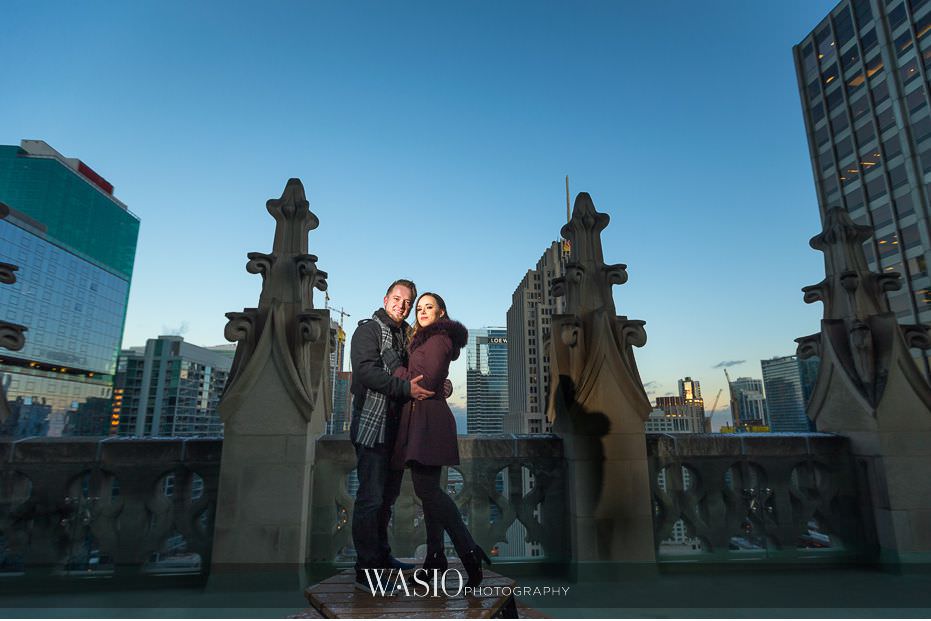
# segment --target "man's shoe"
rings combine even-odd
[[[398,570],[405,573],[412,571],[416,568],[415,564],[404,562],[390,555],[389,555],[386,560],[385,568],[390,569]]]
[[[355,581],[354,586],[356,590],[362,591],[367,593],[372,594],[372,590],[370,586],[367,578],[364,571],[357,569],[355,572]]]

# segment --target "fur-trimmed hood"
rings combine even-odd
[[[453,348],[451,360],[457,360],[460,350],[465,347],[468,341],[468,330],[464,325],[457,321],[445,319],[440,319],[424,328],[418,329],[409,345],[409,352],[416,349],[432,336],[439,334],[444,334],[448,336],[452,342]]]

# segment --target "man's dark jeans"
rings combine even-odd
[[[379,444],[374,447],[365,447],[354,443],[357,457],[357,472],[359,487],[356,496],[352,519],[352,536],[357,555],[356,569],[384,567],[390,554],[387,529],[392,513],[392,508],[400,493],[404,470],[392,470],[389,466],[391,451],[383,444]]]

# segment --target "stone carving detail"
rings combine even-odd
[[[623,396],[623,403],[610,403],[610,408],[629,408],[643,421],[648,416],[651,408],[638,371],[632,348],[646,344],[645,322],[616,315],[612,286],[627,283],[628,276],[626,264],[604,264],[600,232],[609,224],[610,216],[597,212],[588,193],[580,193],[576,199],[571,219],[560,232],[571,244],[571,253],[564,276],[552,281],[554,295],[566,298],[566,314],[553,316],[551,331],[560,338],[552,339],[550,392],[547,413],[551,421],[558,421],[560,411],[606,411],[609,405],[598,398],[596,387],[604,383],[615,385]]]
[[[5,348],[12,351],[20,351],[25,345],[25,333],[28,329],[22,325],[0,320],[0,348]],[[0,263],[0,284],[13,285],[16,281],[17,266],[7,263]],[[11,414],[3,387],[0,385],[0,428],[11,419]],[[0,203],[0,219],[5,218],[9,213],[9,209],[4,203]]]
[[[872,236],[872,227],[855,224],[844,210],[834,207],[826,213],[823,232],[811,239],[810,246],[824,253],[826,277],[819,284],[802,288],[805,303],[824,302],[824,312],[821,332],[797,339],[797,354],[802,358],[820,356],[822,360],[818,378],[809,406],[809,414],[816,423],[829,394],[832,400],[851,399],[873,415],[884,396],[890,374],[901,371],[929,408],[931,408],[931,392],[909,353],[909,348],[930,349],[931,343],[927,325],[899,325],[889,308],[885,293],[898,290],[902,286],[900,273],[892,272],[878,274],[869,271],[862,244]]]
[[[452,496],[463,515],[467,517],[471,532],[479,545],[488,551],[503,543],[520,543],[507,540],[507,531],[517,521],[526,529],[525,541],[541,545],[543,556],[536,560],[558,561],[568,556],[565,532],[565,466],[562,456],[562,442],[555,436],[538,434],[530,436],[459,437],[461,465],[447,469],[447,485],[453,489]],[[319,468],[326,469],[325,476],[315,477],[313,535],[314,562],[345,561],[344,551],[352,546],[349,521],[354,500],[347,492],[348,480],[356,461],[351,442],[344,436],[324,436],[318,443]],[[425,541],[421,507],[409,479],[405,477],[402,493],[395,506],[392,528],[390,532],[392,551],[399,556],[412,556]],[[509,495],[498,493],[498,477],[501,472],[509,481]],[[525,494],[522,490],[523,467],[533,476],[533,484]],[[507,558],[506,548],[497,558]]]
[[[560,232],[572,245],[564,276],[552,281],[554,295],[565,298],[565,314],[553,315],[547,348],[550,359],[550,382],[546,412],[555,432],[564,438],[570,503],[568,531],[574,561],[650,561],[654,559],[644,428],[651,406],[640,377],[632,348],[646,344],[645,322],[616,314],[612,287],[628,281],[627,265],[604,263],[601,234],[611,219],[607,214],[597,212],[588,193],[578,194],[571,219]]]
[[[812,295],[811,288],[804,288],[806,302],[823,301],[824,311],[820,333],[797,339],[799,356],[820,355],[818,375],[806,411],[818,430],[846,435],[862,471],[865,488],[871,491],[863,506],[871,509],[878,557],[885,560],[908,559],[926,563],[931,557],[931,541],[924,537],[928,526],[922,521],[931,509],[931,479],[914,474],[924,470],[928,462],[927,447],[931,441],[931,388],[910,349],[928,350],[931,342],[928,325],[900,325],[884,294],[902,288],[900,274],[893,272],[880,274],[869,272],[862,244],[872,236],[872,228],[855,224],[844,210],[834,207],[825,214],[823,232],[811,239],[811,247],[824,253],[826,279],[816,285],[819,295]]]
[[[312,555],[310,542],[313,480],[317,476],[316,439],[323,434],[332,405],[329,365],[331,343],[329,311],[313,307],[313,291],[327,288],[327,273],[317,268],[317,257],[308,252],[308,231],[318,228],[319,219],[312,213],[301,180],[289,179],[280,198],[266,201],[267,212],[277,221],[271,253],[248,252],[247,272],[262,275],[262,286],[257,307],[227,313],[226,339],[238,343],[227,386],[217,408],[224,425],[224,442],[218,498],[219,505],[236,509],[218,513],[212,560],[215,565],[305,563]]]
[[[206,575],[210,562],[222,442],[218,440],[180,439],[69,439],[59,443],[43,439],[0,442],[0,446],[10,458],[0,471],[0,527],[8,546],[4,552],[4,571],[23,572],[27,577],[48,574],[95,576],[114,573],[119,576],[169,572]],[[153,553],[162,553],[153,561]]]
[[[819,555],[862,555],[868,552],[866,527],[861,518],[854,460],[846,439],[826,434],[797,435],[789,437],[756,437],[748,443],[741,436],[701,435],[675,436],[652,434],[648,436],[652,492],[654,499],[654,538],[662,561],[663,543],[671,539],[676,523],[681,520],[685,527],[685,538],[701,544],[701,550],[688,550],[691,559],[739,557],[755,550],[771,555],[778,551],[778,558],[797,560],[807,550],[819,547]]]
[[[301,180],[292,178],[288,181],[281,197],[267,201],[267,211],[277,220],[272,253],[248,252],[247,272],[262,275],[263,282],[258,307],[227,313],[228,322],[223,333],[228,340],[238,344],[228,383],[219,407],[221,415],[236,409],[255,384],[268,359],[273,359],[283,378],[286,390],[297,408],[309,418],[319,395],[328,393],[328,375],[317,361],[326,357],[323,351],[328,345],[329,311],[313,309],[312,289],[326,290],[327,273],[317,268],[317,256],[308,253],[307,233],[319,226],[319,219],[310,211]]]
[[[16,280],[15,270],[16,272],[19,267],[12,264],[0,262],[0,284],[14,284]]]
[[[15,351],[21,350],[25,345],[25,337],[24,333],[28,330],[25,326],[8,322],[0,321],[0,347]]]

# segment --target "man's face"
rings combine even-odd
[[[396,285],[388,294],[384,299],[384,309],[390,318],[398,324],[407,318],[411,311],[413,303],[413,292],[409,287],[402,285]]]

